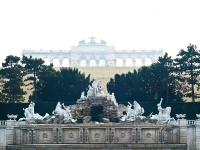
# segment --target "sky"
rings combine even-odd
[[[115,46],[116,51],[124,49],[129,50],[143,50],[162,49],[172,57],[176,57],[180,49],[187,49],[187,47],[190,43],[196,45],[198,50],[200,47],[200,12],[200,0],[115,0],[0,0],[0,67],[7,55],[21,56],[23,49],[41,50],[67,50],[71,49],[71,46],[77,46],[79,41],[84,40],[89,41],[89,37],[93,36],[97,38],[97,41],[101,39],[106,41],[108,46]]]

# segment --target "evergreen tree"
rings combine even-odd
[[[34,58],[31,56],[28,58],[27,56],[23,56],[22,59],[22,64],[24,64],[24,69],[27,76],[27,78],[23,81],[28,81],[28,84],[25,85],[28,86],[32,85],[33,87],[29,89],[33,90],[34,94],[34,100],[32,101],[37,102],[37,79],[38,73],[42,70],[40,69],[44,66],[44,62],[46,62],[40,58]]]
[[[150,66],[143,66],[136,71],[135,69],[133,73],[129,72],[126,74],[121,74],[123,75],[116,74],[114,79],[110,79],[110,81],[107,85],[108,91],[110,93],[114,92],[119,101],[125,101],[123,102],[131,101],[135,100],[139,102],[149,102],[157,100],[158,101],[166,95],[166,102],[171,101],[182,101],[183,94],[182,96],[180,89],[179,91],[180,85],[176,79],[175,81],[175,76],[173,73],[173,60],[169,57],[167,53],[162,57],[160,57],[158,62],[154,63]]]
[[[77,68],[60,68],[60,70],[56,71],[53,68],[49,67],[44,67],[40,73],[38,75],[39,82],[38,83],[38,100],[42,102],[59,102],[57,101],[66,102],[76,102],[79,97],[80,99],[81,92],[85,91],[85,95],[86,95],[87,89],[89,84],[90,85],[91,84],[90,80],[90,76],[89,74],[86,78],[84,73],[80,73]]]
[[[195,102],[195,97],[196,99],[197,95],[194,91],[194,86],[198,84],[197,76],[198,77],[200,73],[200,53],[196,46],[190,44],[187,48],[187,50],[181,49],[177,55],[177,57],[175,60],[176,70],[179,75],[183,75],[181,76],[182,81],[184,81],[189,85],[191,85],[191,90],[186,93],[185,96],[188,97],[192,98],[192,102]]]
[[[1,101],[4,102],[14,103],[19,102],[23,102],[24,100],[24,99],[23,95],[27,93],[23,91],[22,86],[24,85],[23,82],[23,74],[22,67],[19,63],[20,59],[20,57],[10,55],[8,56],[7,56],[4,63],[2,63],[2,67],[3,67],[0,71],[1,83],[2,87],[0,97],[1,95]]]

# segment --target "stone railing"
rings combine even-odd
[[[187,120],[187,125],[195,125],[196,123],[196,121],[194,120]]]
[[[114,51],[117,53],[128,52],[129,53],[134,52],[138,53],[143,52],[148,52],[146,53],[150,52],[148,53],[159,52],[163,52],[163,50],[118,50]]]
[[[5,120],[0,120],[0,126],[7,126],[7,121]]]
[[[41,53],[54,52],[68,52],[71,50],[22,50],[22,53]]]

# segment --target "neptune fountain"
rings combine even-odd
[[[84,123],[88,123],[92,121],[91,118],[91,108],[96,106],[97,107],[103,107],[103,114],[101,114],[101,120],[96,120],[96,122],[106,123],[111,122],[132,122],[136,120],[138,118],[141,120],[147,119],[151,119],[159,121],[163,123],[167,123],[172,119],[170,116],[171,111],[171,107],[161,108],[162,98],[159,104],[157,104],[159,113],[155,115],[151,115],[147,117],[141,115],[145,114],[144,113],[144,110],[137,101],[134,101],[132,105],[129,101],[127,106],[122,105],[117,103],[114,93],[110,94],[104,94],[103,90],[100,85],[101,81],[96,79],[92,82],[92,86],[88,86],[89,89],[86,96],[85,96],[83,91],[81,94],[80,99],[78,99],[76,104],[74,105],[69,106],[65,106],[63,102],[62,106],[59,101],[57,104],[55,110],[53,110],[52,115],[47,114],[47,112],[45,116],[38,115],[40,114],[34,112],[34,109],[35,103],[31,102],[28,107],[29,108],[24,109],[24,112],[25,118],[21,118],[18,120],[25,120],[30,122],[31,123],[43,124],[60,123],[77,123],[77,120],[81,118]]]
[[[118,104],[114,93],[109,94],[105,94],[102,89],[100,80],[95,79],[92,84],[88,86],[88,90],[86,96],[84,92],[82,92],[80,97],[75,104],[67,106],[63,103],[58,102],[51,114],[46,114],[42,116],[35,112],[34,109],[35,103],[31,101],[28,107],[24,109],[24,117],[19,119],[18,121],[12,120],[7,120],[8,127],[5,133],[14,133],[9,135],[5,141],[7,141],[6,148],[8,150],[22,150],[26,149],[37,150],[50,150],[54,149],[57,150],[80,149],[106,149],[110,150],[119,149],[152,149],[161,150],[165,149],[178,150],[186,150],[187,146],[185,137],[186,133],[185,123],[185,119],[178,119],[177,121],[170,116],[171,111],[171,107],[161,108],[162,100],[157,104],[158,110],[158,114],[151,114],[148,116],[144,116],[144,108],[136,101],[130,102],[126,105]],[[1,137],[5,137],[3,133]]]

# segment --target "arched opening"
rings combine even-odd
[[[96,66],[96,61],[94,60],[90,60],[90,66],[92,67]]]
[[[149,66],[153,63],[152,62],[151,58],[146,58],[145,61],[145,66]]]
[[[90,110],[91,121],[96,121],[101,122],[103,117],[103,106],[92,106]]]
[[[99,66],[105,66],[105,60],[100,60],[99,62]]]
[[[83,67],[87,66],[86,65],[86,60],[81,60],[80,62],[80,66]]]
[[[135,66],[142,66],[142,59],[141,58],[137,58],[135,62]]]
[[[50,62],[48,58],[44,58],[45,63],[43,64],[47,65],[50,65]]]
[[[63,67],[69,67],[69,59],[68,58],[64,58],[63,61]]]
[[[59,59],[58,58],[54,58],[53,61],[54,68],[55,67],[59,67],[60,66]]]
[[[127,58],[126,61],[126,67],[130,67],[133,66],[133,64],[132,66],[133,62],[131,58]]]
[[[116,65],[116,66],[120,67],[123,66],[123,59],[121,58],[117,58]]]

